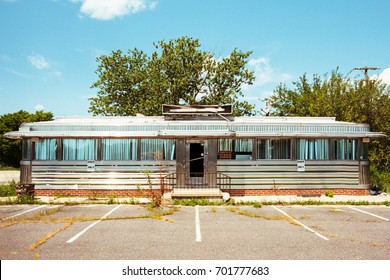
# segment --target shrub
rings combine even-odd
[[[16,189],[17,183],[16,185],[15,181],[11,181],[8,185],[4,185],[0,186],[0,197],[15,196],[16,196]]]

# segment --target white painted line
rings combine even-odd
[[[77,234],[66,242],[67,243],[71,243],[73,242],[86,232],[91,228],[93,227],[107,217],[115,211],[122,205],[120,203],[118,206],[113,209],[112,209],[98,220],[93,223]]]
[[[273,208],[281,213],[287,217],[291,219],[296,223],[300,225],[306,229],[307,230],[313,233],[319,237],[327,241],[329,241],[329,239],[328,238],[324,236],[307,226],[297,220],[293,218],[285,212],[284,211],[280,209],[275,206],[272,206]]]
[[[42,205],[37,207],[36,207],[22,212],[9,217],[7,217],[1,220],[4,220],[2,221],[17,217],[18,216],[22,215],[26,213],[40,209],[44,207],[46,207],[46,205]]]
[[[364,213],[368,215],[370,215],[374,217],[376,217],[383,220],[388,221],[389,221],[389,219],[375,214],[371,213],[368,212],[351,206],[347,206],[350,208],[356,211]]]
[[[201,237],[200,220],[199,211],[199,207],[197,204],[195,207],[195,220],[196,236],[196,242],[201,242]]]

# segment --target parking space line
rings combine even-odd
[[[389,219],[375,214],[371,213],[368,212],[351,206],[347,206],[350,208],[356,211],[361,212],[368,215],[381,219],[387,221],[389,221]]]
[[[195,207],[195,221],[196,237],[196,242],[201,242],[201,237],[200,220],[199,211],[199,207],[197,204]]]
[[[119,204],[119,205],[112,209],[103,216],[98,220],[91,224],[83,230],[67,241],[66,243],[71,243],[73,242],[90,229],[107,217],[115,211],[120,207],[121,207],[121,204]]]
[[[42,205],[37,207],[36,207],[22,212],[9,217],[7,217],[1,220],[4,220],[2,221],[17,217],[18,216],[22,215],[26,213],[40,209],[44,207],[46,207],[46,205]]]
[[[329,239],[328,238],[324,236],[307,226],[297,220],[293,218],[285,212],[284,211],[280,209],[275,206],[272,206],[273,208],[281,213],[290,219],[291,219],[296,223],[300,225],[306,229],[307,230],[313,233],[319,237],[327,241],[329,241]]]

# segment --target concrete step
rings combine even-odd
[[[171,194],[172,199],[173,198],[190,198],[194,197],[199,198],[222,198],[222,193],[220,189],[218,188],[174,188],[174,189]]]

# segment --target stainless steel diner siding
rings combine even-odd
[[[305,161],[305,172],[297,172],[297,162],[288,160],[271,161],[249,161],[227,160],[218,160],[217,165],[217,171],[225,174],[231,178],[231,189],[295,189],[354,188],[360,188],[364,189],[368,187],[366,180],[359,172],[360,164],[358,161]]]
[[[297,133],[314,132],[322,132],[326,133],[333,132],[349,133],[365,132],[369,132],[369,128],[365,127],[344,125],[340,126],[328,125],[312,125],[307,124],[303,126],[299,125],[242,125],[236,124],[214,125],[210,124],[206,125],[179,125],[175,124],[171,125],[153,125],[139,124],[141,125],[123,126],[94,126],[90,127],[84,126],[73,126],[51,125],[43,126],[35,125],[30,127],[29,131],[150,131],[173,130],[203,131],[222,130],[229,130],[241,132],[293,132]]]
[[[134,190],[141,189],[147,190],[160,188],[162,180],[164,176],[175,171],[176,169],[175,161],[95,161],[95,171],[87,171],[87,161],[68,161],[64,162],[50,161],[33,161],[31,179],[37,190],[42,189],[58,190],[79,189],[103,190],[130,189]]]
[[[194,121],[166,121],[157,118],[153,120],[132,118],[128,123],[123,121],[116,123],[116,119],[112,119],[112,122],[108,124],[106,120],[102,123],[95,119],[93,123],[69,123],[58,121],[23,124],[20,131],[61,131],[65,132],[80,131],[148,131],[175,130],[200,131],[227,130],[241,132],[250,132],[259,133],[264,132],[268,133],[277,132],[304,133],[312,132],[331,133],[360,133],[369,132],[369,126],[364,124],[359,124],[340,122],[310,122],[310,119],[305,119],[300,122],[287,121],[273,122],[267,122],[266,118],[249,119],[245,118],[237,118],[233,121],[229,122],[219,121],[207,121],[207,123],[198,120]]]

